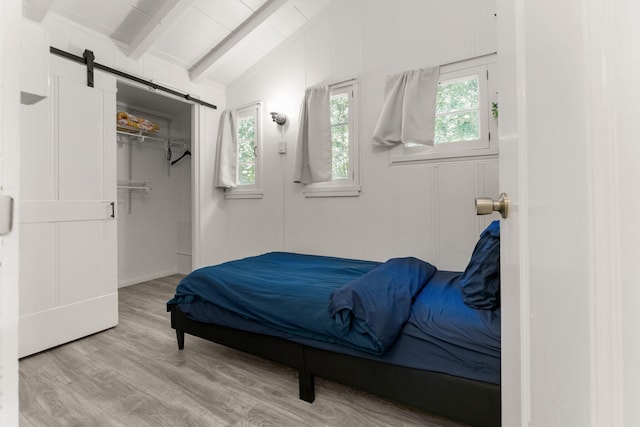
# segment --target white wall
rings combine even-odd
[[[387,149],[373,148],[370,137],[382,102],[385,75],[405,70],[441,64],[495,52],[495,1],[458,0],[451,2],[346,0],[335,3],[227,89],[227,105],[233,107],[259,100],[279,100],[290,120],[285,127],[289,151],[285,156],[277,154],[278,130],[264,110],[263,171],[264,198],[256,200],[225,200],[218,194],[214,197],[220,219],[225,225],[216,239],[207,242],[213,253],[219,247],[216,261],[274,250],[280,250],[381,260],[394,256],[413,255],[431,261],[442,269],[464,269],[479,233],[491,219],[476,217],[473,208],[473,198],[479,195],[498,196],[497,160],[444,162],[390,167]],[[299,103],[306,87],[356,76],[360,83],[360,175],[362,191],[358,198],[304,198],[301,185],[292,182]]]
[[[208,82],[197,84],[190,82],[186,70],[146,55],[136,62],[128,59],[119,46],[108,39],[52,13],[42,22],[49,32],[52,45],[80,56],[85,49],[94,50],[97,62],[177,88],[218,105],[218,111],[197,106],[193,132],[202,143],[193,149],[199,158],[193,173],[201,178],[196,188],[194,219],[202,231],[192,237],[200,256],[193,259],[194,267],[272,250],[284,250],[373,259],[385,259],[392,256],[413,255],[428,259],[443,269],[460,269],[464,267],[478,235],[490,218],[476,218],[473,212],[473,197],[479,195],[497,196],[497,161],[434,163],[390,168],[387,151],[371,147],[369,138],[382,101],[384,80],[387,74],[486,54],[496,50],[494,0],[474,1],[468,0],[435,4],[419,1],[397,2],[350,0],[337,2],[227,89],[228,103],[222,86]],[[292,183],[298,103],[306,86],[358,75],[361,87],[361,195],[357,198],[305,199],[298,184]],[[222,191],[213,188],[213,161],[219,114],[227,104],[234,107],[254,100],[283,100],[291,121],[285,126],[290,153],[284,156],[277,154],[278,130],[267,116],[268,107],[264,109],[263,175],[264,199],[226,201]]]

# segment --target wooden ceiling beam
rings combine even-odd
[[[135,60],[139,59],[162,35],[176,20],[191,4],[195,0],[166,0],[160,9],[144,27],[142,28],[129,45],[128,56]]]
[[[235,46],[245,37],[288,2],[288,0],[268,0],[248,18],[226,37],[197,62],[189,71],[191,80],[195,81],[201,78],[221,57]]]

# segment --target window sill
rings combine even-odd
[[[225,199],[259,199],[263,198],[263,190],[258,190],[252,189],[254,190],[229,190],[225,191]]]
[[[391,165],[399,165],[426,162],[463,160],[467,160],[489,158],[495,158],[499,155],[498,147],[489,147],[491,148],[473,149],[469,149],[454,151],[455,150],[428,152],[424,152],[412,154],[408,154],[390,153],[389,161]]]
[[[308,198],[331,197],[358,197],[361,190],[360,185],[326,185],[328,186],[307,187],[303,192],[304,196]]]

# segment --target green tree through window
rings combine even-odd
[[[338,93],[330,97],[331,138],[332,144],[332,177],[334,180],[339,179],[349,179],[350,160],[349,159],[349,97],[348,93]]]
[[[441,82],[438,87],[436,102],[435,144],[459,141],[467,141],[480,139],[479,85],[478,75],[450,81]]]
[[[237,181],[238,185],[255,185],[256,161],[256,117],[242,117],[238,120],[237,143]]]

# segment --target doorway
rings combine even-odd
[[[192,104],[119,80],[117,98],[117,166],[118,252],[118,286],[122,287],[178,273],[187,274],[192,270],[192,193],[193,186],[192,172]]]

